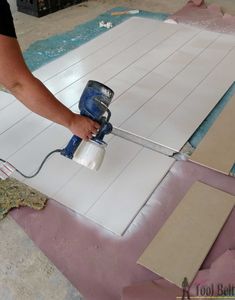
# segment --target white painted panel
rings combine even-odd
[[[173,52],[182,47],[186,44],[197,35],[200,31],[199,29],[184,26],[180,27],[179,28],[177,24],[178,31],[171,37],[165,41],[159,46],[161,47],[156,47],[154,48],[141,59],[136,62],[134,66],[143,69],[147,70],[151,70],[154,63],[154,67],[160,63],[166,59],[166,58],[172,54],[172,49],[174,50]]]
[[[155,188],[166,174],[175,160],[147,149],[143,149],[130,163],[122,173],[115,181],[102,195],[92,208],[88,212],[86,215],[102,226],[117,234],[123,234],[128,226],[145,203]]]
[[[145,38],[156,28],[156,31],[159,30],[159,26],[149,26],[149,23],[145,24],[145,22],[138,30],[134,30],[131,34],[124,34],[111,43],[105,47],[98,50],[93,54],[62,72],[55,76],[51,79],[46,82],[46,86],[53,92],[59,91],[66,87],[67,85],[71,84],[82,77],[111,59],[120,53],[124,51],[133,45],[137,44],[138,46],[138,41]],[[169,26],[170,29],[174,31],[174,27]]]
[[[4,108],[5,109],[0,110],[0,134],[1,134],[12,126],[17,123],[31,112],[23,105],[23,104],[18,101],[14,101],[14,102]]]
[[[37,169],[44,158],[50,151],[60,148],[68,142],[72,135],[67,129],[59,125],[55,124],[56,125],[51,126],[34,138],[31,142],[27,144],[14,154],[15,155],[10,156],[9,161],[20,170],[28,175],[33,173]],[[59,153],[54,155],[60,155]]]
[[[135,156],[141,149],[141,146],[129,142],[117,137],[110,139],[108,145],[106,155],[104,161],[100,170],[96,172],[90,170],[86,168],[84,168],[65,185],[58,193],[54,195],[54,198],[76,211],[80,213],[85,214],[89,209],[97,200],[102,194],[122,172],[126,166]]]
[[[139,62],[144,63],[146,55],[142,57],[142,58],[126,68],[110,80],[106,82],[107,85],[117,89],[117,93],[115,93],[115,100],[121,100],[124,98],[119,98],[120,94],[122,95],[129,88],[133,88],[137,85],[142,88],[143,87],[146,91],[150,89],[154,91],[154,93],[158,90],[158,86],[162,87],[161,82],[165,83],[173,77],[201,51],[210,43],[211,43],[218,34],[208,34],[208,32],[195,33],[193,32],[183,39],[179,39],[179,31],[176,34],[172,36],[166,41],[157,46],[157,48],[161,54],[156,56],[149,67],[142,68],[138,66]],[[204,39],[203,46],[195,48],[191,47],[196,41]],[[170,43],[171,43],[170,51],[164,51],[165,48],[164,43]],[[160,83],[155,73],[159,74],[159,79],[161,76]],[[180,44],[176,43],[177,37],[181,42]]]
[[[157,120],[156,114],[159,114],[162,119],[164,116],[158,106],[158,99],[161,98],[164,92],[169,90],[167,83],[172,84],[171,81],[193,61],[202,52],[217,38],[218,34],[210,34],[206,33],[201,33],[188,43],[181,48],[181,50],[176,52],[145,76],[129,89],[118,98],[115,103],[110,106],[113,114],[112,120],[116,126],[120,126],[126,120],[128,121],[122,125],[122,128],[133,132],[140,135],[147,136],[152,132],[149,132],[149,128],[155,129]],[[203,47],[199,47],[190,53],[193,44],[202,40],[203,42]],[[176,93],[177,86],[173,88],[173,95],[179,99],[182,97]],[[189,87],[180,86],[180,91],[183,91]],[[140,121],[141,120],[145,121],[144,127]],[[159,97],[156,93],[160,90]],[[127,80],[133,77],[129,76]],[[154,105],[156,107],[151,107],[150,105]],[[155,98],[151,99],[155,94]],[[153,120],[150,120],[151,116]],[[145,103],[149,101],[146,105]]]
[[[26,117],[18,123],[17,123],[6,131],[0,135],[0,157],[6,159],[14,153],[16,152],[23,146],[31,140],[34,136],[38,134],[48,126],[52,123],[48,120],[32,113]]]
[[[56,153],[48,160],[39,175],[30,180],[26,180],[25,183],[40,191],[45,194],[52,198],[55,192],[68,182],[82,167],[78,164],[71,160],[63,156],[58,153]],[[72,199],[77,199],[74,197],[69,192],[69,197]]]
[[[179,51],[167,61],[160,66],[160,68],[155,69],[154,72],[150,73],[148,78],[151,83],[151,76],[157,87],[159,80],[155,79],[158,76],[166,77],[170,75],[164,72],[166,64],[166,71],[169,70],[169,63],[172,65],[171,70],[177,69],[179,64],[183,70],[177,74],[165,85],[144,105],[125,122],[121,127],[126,130],[130,131],[142,136],[149,137],[156,129],[163,122],[174,112],[197,87],[203,81],[224,58],[229,52],[234,43],[226,43],[227,39],[227,36],[221,36],[200,53],[201,54],[190,61],[192,62],[185,65],[184,51]],[[168,137],[170,140],[172,135],[177,140],[176,130],[177,122],[171,125],[172,134]],[[195,119],[197,115],[189,116],[186,110],[184,114],[191,118],[191,123]],[[186,135],[182,147],[187,141],[190,136]],[[148,87],[148,83],[141,80],[144,86]],[[167,140],[165,130],[161,134]],[[155,141],[162,143],[163,141],[156,138]],[[172,144],[162,144],[174,148]],[[143,127],[140,120],[146,124]],[[220,94],[216,95],[219,101]],[[209,111],[205,111],[205,117]],[[212,84],[211,90],[215,89]],[[222,87],[222,91],[225,92],[224,87]],[[187,128],[188,128],[188,125],[184,124]],[[204,110],[203,105],[201,110]],[[199,121],[198,126],[201,125]],[[213,105],[209,108],[212,109]],[[152,84],[154,87],[154,82]]]
[[[215,69],[186,99],[165,121],[151,136],[151,139],[169,146],[176,150],[180,150],[188,139],[206,117],[208,114],[222,97],[234,81],[235,75],[235,51],[233,50],[227,56]]]
[[[179,29],[179,27],[171,26],[162,30],[164,25],[159,25],[154,32],[150,33],[143,38],[139,40],[130,47],[123,51],[118,55],[113,58],[110,62],[108,62],[103,66],[101,66],[101,73],[103,69],[110,74],[113,75],[117,74],[123,70],[123,69],[132,64],[147,54],[153,49],[159,46],[164,41],[169,39],[173,36],[176,36]],[[193,34],[191,31],[191,35]]]
[[[8,93],[4,92],[1,92],[0,90],[0,110],[1,110],[7,106],[15,101],[15,97]]]
[[[183,47],[184,51],[180,56],[184,55],[183,59],[185,64],[189,61],[209,44],[219,34],[215,34],[206,32],[190,31],[186,31],[187,34],[181,34],[184,28],[175,33],[158,45],[152,50],[150,52],[158,50],[160,52],[152,60],[151,64],[147,67],[148,57],[145,65],[146,55],[144,55],[140,58],[117,74],[111,79],[105,82],[107,85],[114,89],[115,95],[113,102],[116,100],[122,100],[121,95],[130,88],[132,88],[136,84],[141,87],[143,86],[146,90],[150,88],[155,91],[157,90],[155,85],[160,86],[159,82],[153,77],[157,74],[152,73],[157,67],[162,68],[165,72],[163,79],[167,80],[172,78],[182,66],[177,64],[172,64],[171,60],[171,56],[174,56],[176,63],[177,61],[176,55],[179,55],[178,50]],[[199,40],[203,40],[205,45],[195,48],[192,45]],[[171,45],[167,52],[166,48],[165,44]],[[114,73],[110,69],[109,75]],[[144,64],[144,69],[140,66]],[[168,65],[164,62],[167,61]],[[129,98],[124,96],[125,99]]]
[[[154,21],[149,19],[139,18],[132,17],[128,22],[124,22],[115,27],[111,30],[105,31],[107,29],[104,29],[104,32],[96,38],[86,43],[64,55],[45,65],[33,72],[35,76],[39,78],[40,80],[45,81],[49,79],[68,68],[94,53],[98,50],[105,47],[116,39],[120,37],[124,34],[131,34],[136,28],[140,27],[144,24],[149,24],[149,26],[155,25],[157,23]]]
[[[101,81],[105,81],[107,85],[111,77],[113,77],[127,81],[131,85],[145,75],[151,70],[155,67],[164,59],[165,59],[173,53],[190,39],[195,36],[198,32],[198,30],[193,30],[184,32],[184,27],[179,26],[179,27],[172,26],[165,28],[163,24],[156,29],[158,30],[151,33],[112,59],[89,74],[88,76],[98,76],[97,79]],[[140,67],[138,64],[139,61],[144,62],[147,55],[153,51],[153,48],[156,52],[156,49],[163,49],[162,56],[158,55],[151,61],[151,66],[149,69]],[[168,52],[166,52],[165,43],[170,43],[170,48]]]
[[[147,35],[146,40],[143,38],[138,43],[140,47],[139,51],[136,51],[136,44],[130,47],[109,61],[101,65],[78,80],[57,94],[57,97],[66,105],[72,105],[71,95],[75,95],[77,101],[88,80],[92,79],[97,81],[104,82],[111,87],[109,80],[113,77],[125,82],[126,90],[133,85],[133,83],[137,81],[147,74],[149,70],[141,68],[135,65],[139,58],[145,57],[144,53],[149,51],[151,47],[146,42],[150,40],[154,48],[158,48],[163,49],[162,56],[157,56],[152,62],[151,69],[158,65],[162,59],[165,59],[186,43],[196,35],[198,34],[199,30],[192,30],[190,31],[184,27],[171,25],[165,28],[165,24],[160,23],[165,30],[157,27],[153,34]],[[170,50],[166,52],[165,42],[170,44]],[[118,95],[118,91],[114,90],[115,94],[113,101],[117,99]],[[129,60],[127,61],[123,58],[128,54]],[[122,83],[120,82],[121,91],[123,91]],[[114,63],[118,57],[118,63]],[[182,33],[178,33],[181,29]],[[163,41],[163,47],[162,45],[161,41]],[[137,55],[138,59],[134,56]]]

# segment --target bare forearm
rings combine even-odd
[[[57,100],[53,94],[36,78],[30,74],[24,79],[23,77],[22,81],[15,82],[11,87],[8,87],[11,93],[32,111],[44,117],[62,125],[70,129],[71,124],[74,114],[70,110]]]
[[[79,115],[72,112],[55,98],[52,94],[39,80],[34,77],[28,69],[23,59],[17,39],[7,37],[0,34],[0,83],[4,85],[13,95],[32,111],[44,117],[62,125],[68,128],[75,134],[85,139],[91,138],[92,134],[96,133],[100,126],[99,124],[88,118]]]

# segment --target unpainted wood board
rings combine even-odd
[[[161,276],[180,287],[185,277],[188,279],[189,284],[191,283],[224,224],[235,204],[235,197],[229,194],[199,182],[195,182],[168,219],[146,249],[139,259],[138,263]]]
[[[211,168],[223,173],[229,174],[232,167],[235,162],[235,124],[234,120],[235,114],[235,95],[229,101],[223,110],[206,135],[200,143],[192,155],[190,160]]]

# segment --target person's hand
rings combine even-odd
[[[93,134],[96,134],[100,127],[100,125],[96,122],[87,117],[82,116],[78,114],[74,114],[70,125],[70,129],[72,133],[78,136],[83,139],[87,140],[91,138]]]

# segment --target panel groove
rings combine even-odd
[[[128,47],[119,52],[118,54],[113,56],[109,59],[103,63],[102,63],[85,74],[78,78],[74,81],[70,83],[64,88],[58,91],[61,92],[77,83],[81,80],[88,77],[88,76],[91,77],[93,72],[97,72],[100,68],[103,68],[107,65],[105,64],[111,63],[114,58],[116,58],[117,55],[122,54],[129,49],[134,45],[142,40],[142,39],[147,37],[153,33],[154,31],[146,35],[141,38]],[[142,57],[147,53],[143,53],[145,54],[140,55],[134,62],[138,60],[138,59]],[[131,61],[128,66],[129,66],[133,63]],[[167,37],[166,40],[170,38],[171,37]],[[101,73],[102,75],[102,71],[98,71]],[[106,80],[100,80],[103,81],[108,81]],[[173,35],[176,33],[174,32],[172,35]],[[159,44],[161,42],[160,40]],[[153,47],[154,48],[156,45]],[[158,30],[160,30],[159,28]],[[158,46],[158,43],[157,44]]]
[[[136,158],[141,152],[144,148],[145,147],[140,146],[140,149],[138,151],[129,161],[120,171],[116,176],[116,177],[113,178],[112,182],[110,182],[110,184],[104,189],[102,193],[93,203],[85,213],[87,215],[92,208],[93,208],[106,192],[110,187],[111,185],[115,183],[120,176],[128,167]]]
[[[85,65],[79,66],[80,63],[76,64],[75,67],[70,68],[66,71],[59,74],[59,78],[55,75],[49,82],[45,82],[47,87],[54,92],[58,92],[62,90],[78,80],[104,64],[111,61],[114,57],[126,51],[132,47],[144,38],[149,36],[155,31],[159,31],[159,27],[152,29],[148,30],[149,26],[146,26],[146,30],[143,26],[137,33],[136,30],[130,38],[127,34],[126,38],[127,40],[125,41],[124,37],[120,38],[120,42],[118,39],[114,41],[119,43],[115,48],[112,42],[111,48],[108,52],[108,47],[105,48],[106,54],[104,54],[102,49],[98,51],[93,55],[87,59],[84,59],[81,63],[85,63],[89,70],[82,73],[82,75],[77,76],[77,78],[71,78],[70,73],[75,74],[73,73],[78,72],[85,67],[83,66]],[[55,90],[52,80],[56,83],[57,88]],[[66,78],[66,85],[64,85],[64,78]],[[89,67],[89,63],[90,65],[92,59],[92,66]]]
[[[184,46],[191,42],[195,37],[199,35],[201,31],[197,33],[196,33],[192,38],[188,40],[183,44],[179,47],[172,53],[168,56],[162,61],[151,69],[142,77],[134,83],[126,90],[122,93],[120,94],[118,98],[116,98],[114,102],[118,100],[120,96],[121,97],[127,91],[143,80],[146,77],[154,70],[159,66],[161,65],[171,57],[175,55],[175,53]],[[108,84],[109,81],[117,77],[118,77],[118,75],[127,69],[130,65],[127,66],[127,67],[116,74],[110,78],[104,83]],[[144,56],[143,54],[143,56],[134,61],[133,64],[137,62],[138,60]],[[175,33],[171,35],[171,36],[164,40],[164,41],[172,37]],[[149,53],[151,51],[150,49]]]
[[[119,128],[121,125],[124,125],[126,121],[130,119],[133,116],[139,111],[149,102],[162,90],[170,83],[181,73],[195,60],[212,44],[215,42],[213,41],[208,45],[209,46],[205,48],[196,56],[187,64],[168,81],[155,92],[151,98],[150,98],[140,106],[137,110],[133,111],[134,112],[120,124],[118,124]],[[148,74],[146,75],[138,81],[138,83],[142,81]],[[180,102],[176,108],[181,105],[181,104],[184,100],[183,98],[182,102]],[[128,130],[128,128],[124,127],[125,130]],[[166,120],[168,117],[169,116],[166,116]],[[156,68],[152,69],[155,70]],[[132,86],[136,86],[136,83],[135,85]],[[187,98],[187,97],[188,96],[184,97]],[[155,127],[154,131],[156,129]]]
[[[172,112],[167,116],[166,117],[160,124],[158,127],[163,123],[164,123],[165,120],[174,113],[183,102],[196,90],[198,86],[200,86],[203,81],[213,72],[224,59],[226,57],[233,51],[234,47],[232,49],[228,50],[228,52],[225,56],[221,58],[219,62],[217,63],[216,64],[210,72],[209,70],[209,73],[204,76],[206,77],[202,78],[202,79],[193,89],[190,93],[185,96],[182,100]]]
[[[123,28],[123,29],[120,33],[120,35],[115,36],[115,34],[112,34],[111,37],[110,41],[107,42],[107,33],[110,33],[110,31],[105,32],[102,34],[106,36],[106,43],[102,44],[103,45],[99,47],[94,49],[94,47],[93,46],[94,51],[86,55],[79,60],[78,60],[71,64],[66,66],[66,67],[52,75],[42,82],[46,83],[47,82],[54,77],[74,66],[80,62],[91,56],[99,50],[106,47],[106,46],[110,45],[116,40],[123,37],[123,33],[125,35],[129,35],[134,29],[133,27],[129,29]],[[93,40],[87,43],[91,43],[95,40]],[[83,45],[78,48],[79,49],[85,45]],[[70,53],[66,55],[70,55],[72,53]],[[119,27],[114,27],[117,28]],[[100,36],[99,37],[100,39]]]
[[[14,126],[14,124],[18,123],[25,118],[25,117],[28,113],[30,111],[19,102],[17,101],[15,101],[9,105],[3,110],[0,111],[0,121],[1,119],[0,128],[0,135],[5,132],[10,128]],[[16,113],[17,111],[17,115]]]
[[[162,124],[156,128],[148,137],[156,141],[161,143],[161,138],[160,141],[156,135],[156,131],[161,130],[161,126],[163,126],[167,121],[171,117],[181,108],[183,104],[187,102],[190,96],[195,95],[195,94],[201,86],[201,85],[205,83],[207,78],[209,78],[213,73],[220,65],[228,55],[232,52],[233,52],[234,48],[233,48],[225,55],[223,59],[220,60],[209,74],[202,80],[197,85],[194,90],[189,93],[186,98],[184,98],[180,106],[179,106],[165,118],[164,122],[160,123]],[[226,88],[217,99],[213,101],[213,104],[210,104],[211,109],[210,110],[205,110],[204,118],[199,121],[197,121],[197,125],[194,129],[194,130],[191,130],[191,134],[185,138],[184,142],[181,143],[179,147],[175,147],[172,145],[168,144],[168,146],[173,148],[177,151],[179,151],[187,141],[189,137],[193,134],[194,131],[201,123],[205,118],[209,112],[214,106],[220,100],[224,93],[227,89]],[[227,88],[232,84],[232,78],[231,81],[228,83]]]
[[[4,92],[0,91],[0,111],[7,108],[9,105],[14,104],[12,103],[16,101],[15,100],[12,95],[6,92]],[[11,99],[8,98],[13,98]]]
[[[77,57],[82,57],[82,59],[86,58],[87,54],[92,48],[97,50],[106,46],[101,43],[106,43],[108,39],[115,40],[116,38],[115,34],[121,35],[126,32],[136,30],[136,26],[142,26],[142,24],[149,24],[150,26],[157,22],[155,22],[153,20],[141,18],[143,19],[132,17],[131,19],[122,23],[108,31],[104,32],[95,39],[93,39],[66,54],[47,64],[41,67],[33,72],[36,77],[43,81],[46,81],[53,77],[57,74],[63,72],[64,68],[69,68],[72,60],[75,60],[75,64],[77,61]],[[89,55],[93,53],[93,50],[92,51]],[[100,47],[100,43],[103,45]],[[97,45],[98,45],[98,49],[96,49]],[[49,72],[49,78],[48,74]]]

